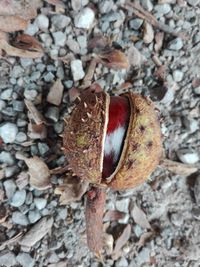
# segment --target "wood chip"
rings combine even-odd
[[[4,50],[8,56],[15,56],[25,58],[34,58],[32,59],[36,58],[41,57],[43,56],[43,52],[28,51],[26,50],[17,48],[12,46],[4,39],[0,39],[0,49]]]
[[[148,221],[146,214],[135,204],[134,205],[134,206],[131,212],[131,216],[132,216],[136,224],[137,224],[143,228],[146,229],[150,229],[151,227]]]
[[[43,53],[43,48],[40,42],[34,37],[27,34],[20,34],[22,35],[18,35],[12,42],[12,45],[20,49],[24,49],[25,50],[39,52]]]
[[[198,171],[198,168],[190,164],[186,164],[174,161],[168,159],[164,159],[161,163],[160,166],[167,169],[168,170],[178,175],[187,176],[192,175],[190,174],[194,173]]]
[[[60,204],[63,205],[70,203],[68,202],[79,201],[86,192],[88,189],[89,184],[86,180],[82,180],[76,176],[72,176],[71,174],[67,174],[69,175],[64,178],[64,183],[56,188],[55,190],[55,194],[57,194],[61,195],[60,198]]]
[[[38,110],[32,102],[28,100],[24,100],[25,104],[27,108],[30,113],[29,115],[29,119],[32,120],[38,125],[45,123],[47,123],[44,117],[43,116]]]
[[[154,38],[154,32],[153,27],[149,23],[145,21],[144,24],[144,30],[143,39],[144,43],[148,44],[152,42]]]
[[[57,106],[59,106],[62,100],[64,87],[60,79],[58,79],[53,85],[50,89],[48,94],[47,96],[47,100],[48,102]]]
[[[126,214],[126,213],[116,210],[108,210],[104,216],[104,221],[116,221],[124,218]]]
[[[0,30],[4,32],[13,32],[17,31],[24,30],[26,29],[28,25],[28,21],[19,17],[15,16],[0,16]]]
[[[23,237],[19,242],[20,245],[27,247],[31,247],[33,246],[39,241],[51,230],[53,223],[53,218],[50,218],[44,217],[31,228]]]
[[[24,160],[25,162],[28,167],[28,171],[30,178],[29,182],[31,186],[39,190],[43,190],[47,189],[51,187],[50,182],[50,171],[48,167],[43,161],[42,159],[36,156],[35,156],[31,158],[27,158],[21,154],[17,152],[16,157],[17,159]]]
[[[123,230],[119,237],[117,239],[115,243],[115,245],[113,253],[116,254],[117,254],[126,243],[129,239],[131,234],[131,228],[130,224],[127,224],[125,228]]]

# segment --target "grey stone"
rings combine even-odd
[[[40,78],[41,74],[41,72],[39,71],[36,71],[32,72],[32,73],[30,77],[30,81],[36,81]]]
[[[12,102],[13,106],[13,108],[15,111],[22,112],[24,109],[24,102],[22,101],[17,100],[13,100]]]
[[[24,74],[24,70],[21,66],[17,65],[15,65],[12,70],[12,76],[15,78],[17,78],[23,75]]]
[[[55,28],[60,29],[62,29],[68,26],[71,21],[71,19],[67,16],[59,14],[60,15],[55,15],[51,18],[52,24],[53,24]]]
[[[99,1],[98,3],[100,12],[103,14],[107,13],[111,11],[113,6],[113,2],[109,0],[104,0],[106,1]]]
[[[125,257],[121,257],[116,263],[115,266],[118,267],[127,267],[128,266],[128,262]]]
[[[149,262],[150,255],[150,251],[149,248],[144,247],[143,249],[142,247],[142,249],[135,258],[136,263],[137,261],[137,266],[141,266],[145,263]]]
[[[2,111],[6,106],[6,105],[5,101],[4,101],[0,99],[0,111]]]
[[[45,143],[43,143],[39,142],[38,145],[38,149],[40,153],[42,156],[46,154],[49,150],[49,146]]]
[[[55,122],[57,122],[59,118],[59,108],[57,107],[49,107],[45,115],[46,117],[54,121]]]
[[[160,14],[164,14],[162,15],[169,13],[171,11],[171,7],[168,3],[164,3],[164,4],[157,5],[154,7],[155,11],[156,11]]]
[[[47,200],[44,198],[35,198],[34,201],[35,205],[38,210],[40,210],[44,208],[45,208],[46,204],[47,204]]]
[[[78,42],[73,39],[69,39],[66,41],[66,45],[70,48],[69,49],[76,54],[80,53],[80,48]]]
[[[13,165],[14,163],[15,162],[13,157],[10,152],[5,151],[1,151],[3,152],[0,152],[0,163],[4,163],[9,166]]]
[[[77,28],[90,29],[91,25],[92,26],[95,16],[94,12],[91,8],[87,7],[82,9],[81,10],[78,14],[76,14],[74,19],[74,23]]]
[[[137,30],[142,26],[143,22],[143,20],[141,19],[135,18],[137,19],[134,19],[130,20],[129,24],[132,29]]]
[[[73,85],[73,81],[72,80],[68,80],[64,82],[64,84],[66,87],[66,88],[70,89]]]
[[[193,89],[195,94],[200,95],[200,86],[197,87]]]
[[[17,165],[12,165],[14,166],[9,166],[5,168],[5,177],[7,178],[11,177],[18,172],[18,168]]]
[[[55,77],[53,73],[51,72],[47,72],[44,76],[45,83],[46,82],[52,82],[53,81]]]
[[[8,122],[0,126],[0,136],[2,139],[4,143],[13,143],[15,140],[16,136],[18,132],[18,128],[17,128],[16,124]]]
[[[9,200],[10,199],[12,198],[14,194],[16,189],[16,185],[13,180],[9,179],[7,179],[7,180],[3,182],[4,188],[5,188],[6,196]]]
[[[128,198],[124,198],[116,201],[116,206],[117,210],[127,213],[129,212],[129,205],[130,199]]]
[[[63,132],[64,126],[63,122],[61,121],[59,121],[54,124],[54,129],[56,133],[61,134]]]
[[[65,78],[65,74],[64,70],[62,66],[59,66],[57,69],[56,76],[62,80]]]
[[[36,90],[26,89],[25,89],[24,93],[24,97],[28,100],[34,100],[36,98],[37,94],[38,94]]]
[[[23,32],[32,36],[36,34],[39,30],[38,25],[35,23],[31,24],[30,22],[29,24],[25,31]]]
[[[199,129],[199,125],[198,120],[193,119],[188,117],[184,117],[183,120],[184,125],[187,129],[188,131],[189,129],[190,133],[192,133]]]
[[[36,69],[40,71],[41,72],[43,72],[45,70],[46,66],[45,64],[41,63],[40,63],[36,65]]]
[[[18,132],[18,134],[16,136],[16,142],[21,143],[25,142],[27,139],[27,135],[23,132]]]
[[[28,219],[27,219],[26,215],[25,215],[22,213],[18,211],[16,211],[12,213],[12,220],[14,224],[18,224],[24,226],[28,225],[29,223]]]
[[[12,198],[11,202],[10,204],[15,207],[19,207],[23,205],[25,201],[26,197],[26,190],[19,190],[21,191],[16,191]]]
[[[178,82],[182,81],[184,74],[181,70],[174,70],[173,73],[173,77],[174,81]]]
[[[20,62],[23,68],[25,69],[33,64],[33,59],[27,58],[20,58]]]
[[[64,46],[66,41],[66,34],[60,31],[56,32],[53,32],[52,35],[54,39],[54,42],[56,46]]]
[[[28,216],[30,223],[34,223],[38,221],[41,217],[41,214],[36,210],[32,210],[34,211],[29,211]]]
[[[199,156],[197,152],[191,149],[181,149],[177,151],[177,155],[180,160],[184,163],[189,164],[194,164],[198,162],[199,160]]]
[[[43,14],[39,14],[41,15],[38,15],[35,21],[35,22],[39,29],[43,30],[47,30],[49,26],[49,21],[48,17]]]
[[[50,47],[52,45],[53,41],[49,33],[43,33],[39,35],[41,39],[46,47]]]
[[[8,267],[12,267],[15,266],[16,262],[15,254],[10,251],[5,251],[5,250],[1,252],[0,253],[0,262],[1,266],[6,267],[4,266]]]
[[[21,252],[23,253],[19,253],[16,258],[17,262],[20,264],[21,264],[22,267],[34,267],[35,265],[35,260],[27,253]]]
[[[171,41],[170,42],[168,46],[169,49],[172,50],[179,50],[183,47],[183,43],[181,38],[178,37],[176,38]]]
[[[148,11],[152,11],[153,7],[153,5],[151,1],[152,0],[142,0],[141,3],[144,8]]]
[[[10,88],[10,89],[3,90],[1,93],[1,99],[4,100],[10,100],[12,96],[13,91],[14,90]]]
[[[200,0],[187,0],[187,3],[190,5],[195,7],[196,6],[200,4]]]
[[[78,59],[74,60],[72,60],[71,63],[71,70],[74,82],[75,81],[81,80],[85,75],[85,72],[83,70],[82,61]]]

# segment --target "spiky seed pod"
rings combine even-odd
[[[102,177],[103,164],[104,158],[104,148],[108,122],[113,119],[109,117],[109,106],[112,99],[108,94],[104,92],[96,93],[89,90],[83,93],[80,97],[80,101],[74,109],[65,127],[63,140],[64,144],[64,152],[70,167],[76,175],[83,179],[87,179],[91,183],[104,187],[109,187],[118,190],[123,190],[128,188],[132,188],[142,183],[152,172],[156,167],[159,162],[162,153],[161,134],[158,117],[153,103],[144,96],[129,92],[120,96],[128,99],[130,106],[130,110],[129,121],[120,156],[114,171],[109,177]]]

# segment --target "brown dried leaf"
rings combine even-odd
[[[158,79],[162,81],[164,81],[166,76],[166,69],[165,65],[160,65],[155,71],[153,75]]]
[[[26,29],[28,25],[28,21],[17,16],[0,16],[0,30],[4,32],[13,32],[17,31],[24,30]]]
[[[37,52],[29,51],[21,49],[19,49],[10,45],[5,39],[0,39],[0,49],[4,50],[9,56],[15,56],[25,58],[36,58],[44,56],[42,52]]]
[[[110,42],[109,38],[102,35],[103,34],[98,34],[93,37],[93,38],[88,41],[88,50],[93,50],[95,49],[101,51],[99,50],[104,50],[105,48],[109,46]]]
[[[40,42],[34,37],[27,34],[20,34],[22,35],[18,35],[12,43],[13,46],[18,48],[30,51],[34,51],[43,53],[43,48]]]
[[[196,78],[192,80],[192,87],[195,88],[200,86],[200,78]]]
[[[104,216],[104,221],[116,221],[124,218],[126,214],[126,213],[116,210],[108,210]]]
[[[162,47],[164,38],[164,32],[157,32],[155,36],[155,43],[156,41],[154,48],[155,52],[159,52]]]
[[[76,87],[72,87],[68,92],[69,92],[69,99],[71,103],[75,101],[80,94],[80,92]]]
[[[178,175],[187,176],[192,175],[190,174],[194,173],[198,171],[198,168],[194,166],[191,166],[191,165],[178,162],[167,159],[165,159],[161,162],[160,166],[167,169],[168,170]]]
[[[29,123],[28,126],[28,136],[32,139],[41,139],[41,140],[46,138],[47,134],[47,128],[45,124],[41,123],[42,124],[37,124]],[[24,146],[30,145],[29,143],[25,143]]]
[[[107,233],[104,233],[103,236],[103,246],[105,250],[107,255],[111,255],[113,253],[113,249],[114,239],[112,235]]]
[[[38,125],[45,123],[46,123],[46,121],[42,114],[41,114],[32,102],[28,100],[24,100],[27,108],[29,111],[30,112],[29,119],[32,120]]]
[[[10,239],[7,240],[0,245],[0,251],[4,249],[5,249],[6,246],[13,244],[19,241],[20,238],[22,237],[23,233],[21,232],[19,233]]]
[[[109,50],[105,52],[103,52],[97,55],[97,60],[103,65],[109,68],[116,69],[114,70],[124,69],[128,69],[129,65],[128,59],[127,58],[125,54],[119,50],[115,49],[111,50]]]
[[[145,58],[139,51],[136,47],[132,46],[128,49],[128,51],[127,55],[129,60],[129,64],[134,67],[139,67],[144,63],[145,59]]]
[[[2,204],[0,204],[0,224],[4,222],[5,222],[6,219],[8,215],[7,216],[7,211],[5,206]]]
[[[60,204],[63,205],[67,204],[67,203],[75,201],[79,201],[85,193],[87,191],[89,184],[87,181],[83,180],[82,180],[76,176],[71,176],[69,173],[69,175],[65,177],[64,182],[62,185],[58,186],[55,190],[55,194],[57,194],[61,195],[60,198]]]
[[[154,236],[154,232],[150,231],[151,232],[146,232],[141,235],[137,245],[137,250],[140,250],[150,239]]]
[[[151,227],[148,221],[146,214],[135,204],[134,205],[134,206],[131,212],[131,214],[136,224],[137,224],[143,228],[148,229],[152,228]]]
[[[127,224],[125,228],[124,228],[122,232],[115,242],[115,245],[113,253],[115,254],[119,254],[118,253],[121,249],[126,243],[129,239],[131,234],[131,228],[130,224]]]
[[[44,217],[31,228],[24,236],[20,241],[19,244],[26,247],[31,247],[33,246],[39,241],[51,230],[53,223],[53,218],[50,218]]]
[[[37,9],[40,5],[40,0],[36,0],[32,1],[26,0],[21,1],[17,0],[1,0],[0,9],[0,15],[16,15],[21,17],[26,20],[32,19],[36,17],[37,15]]]
[[[36,156],[35,156],[31,158],[27,158],[24,156],[18,153],[17,155],[16,153],[16,158],[21,159],[19,160],[24,160],[29,169],[28,172],[30,176],[30,178],[29,182],[31,186],[39,190],[44,190],[50,188],[50,171],[48,167],[43,161],[42,159]]]
[[[144,43],[148,44],[152,42],[154,38],[154,31],[152,25],[145,21],[144,24],[144,32],[143,39]]]
[[[62,100],[64,87],[63,86],[63,85],[60,79],[58,79],[53,85],[50,89],[48,94],[47,96],[47,100],[48,102],[57,106],[59,106]]]
[[[23,171],[24,172],[19,173],[17,177],[16,184],[19,189],[20,190],[21,190],[26,187],[27,184],[28,186],[28,177],[29,179],[28,173]]]

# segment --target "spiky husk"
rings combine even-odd
[[[131,108],[131,112],[129,125],[122,152],[118,165],[114,173],[108,178],[106,182],[107,186],[117,190],[122,190],[135,187],[143,183],[154,170],[158,164],[162,154],[162,149],[161,134],[160,125],[155,107],[152,101],[147,98],[137,94],[132,93],[128,93],[123,95],[128,97],[130,102]]]
[[[101,183],[102,170],[103,162],[103,149],[107,123],[108,117],[109,99],[110,99],[109,95],[104,92],[95,93],[90,90],[86,90],[86,91],[82,93],[80,97],[80,101],[75,107],[72,112],[71,116],[67,119],[64,131],[63,140],[64,153],[68,162],[70,169],[78,176],[83,179],[87,179],[90,183],[99,184]]]

